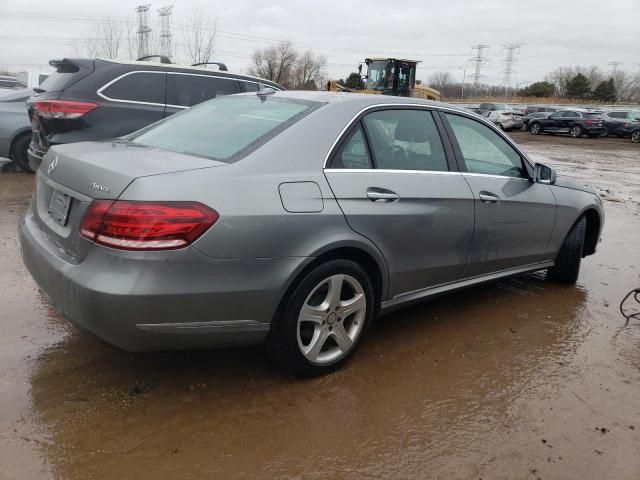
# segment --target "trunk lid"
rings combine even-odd
[[[196,169],[216,167],[227,164],[207,159],[136,145],[123,140],[107,142],[84,142],[53,147],[47,154],[37,175],[34,212],[38,223],[43,231],[60,250],[61,255],[72,261],[82,261],[93,244],[79,235],[79,229],[84,213],[93,199],[117,199],[130,183],[140,177],[173,173]]]

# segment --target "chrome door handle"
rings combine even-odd
[[[377,202],[392,202],[397,201],[400,197],[396,193],[389,190],[377,188],[368,188],[366,193],[368,198],[372,201]]]
[[[499,197],[493,194],[486,192],[484,192],[479,194],[479,198],[482,202],[489,203],[497,203],[500,201]]]

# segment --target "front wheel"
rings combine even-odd
[[[574,125],[576,126],[571,127],[570,131],[570,135],[575,138],[579,138],[582,137],[583,133],[583,128],[578,125]]]
[[[640,130],[635,130],[637,131],[632,132],[631,137],[631,141],[634,143],[640,143]]]
[[[557,256],[555,265],[548,270],[548,279],[555,281],[570,284],[575,284],[578,278],[582,256],[586,231],[586,217],[581,217],[574,225],[564,241]]]
[[[337,259],[317,266],[306,274],[284,302],[284,306],[274,320],[267,342],[267,348],[272,357],[284,367],[301,376],[316,376],[333,371],[345,362],[356,350],[372,320],[375,307],[373,288],[367,273],[358,263],[344,259]]]

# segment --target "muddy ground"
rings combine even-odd
[[[131,354],[120,351],[74,329],[49,306],[20,262],[15,226],[31,195],[33,177],[25,174],[0,173],[0,479],[46,478],[84,479],[97,478],[252,478],[609,479],[640,479],[640,323],[625,326],[617,304],[629,289],[640,286],[640,146],[616,139],[578,139],[513,133],[515,138],[538,160],[547,159],[560,173],[605,191],[606,226],[597,255],[585,259],[578,286],[570,287],[545,282],[543,274],[530,275],[454,294],[378,319],[357,356],[343,370],[323,378],[303,381],[287,376],[267,361],[259,349],[206,352]]]

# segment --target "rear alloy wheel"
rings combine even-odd
[[[11,151],[11,158],[16,164],[21,169],[26,172],[33,173],[33,171],[30,167],[27,153],[28,147],[31,140],[31,134],[24,134],[17,138],[14,142]]]
[[[636,130],[632,132],[631,137],[631,141],[634,143],[640,143],[640,130]]]
[[[564,241],[557,256],[554,267],[548,268],[548,279],[555,281],[570,284],[575,284],[578,278],[583,250],[586,231],[586,217],[581,217],[574,225]]]
[[[576,126],[571,127],[570,131],[570,135],[575,138],[579,138],[582,137],[583,133],[583,128],[578,125],[574,125]]]
[[[274,321],[267,343],[267,348],[275,359],[283,366],[302,376],[315,376],[330,372],[338,367],[355,351],[372,319],[374,310],[373,293],[371,282],[363,268],[355,262],[348,260],[332,260],[313,269],[306,275],[285,302],[284,310]]]
[[[538,123],[533,123],[535,124],[531,125],[530,131],[532,135],[537,135],[541,133],[542,129],[541,130],[541,125]]]

